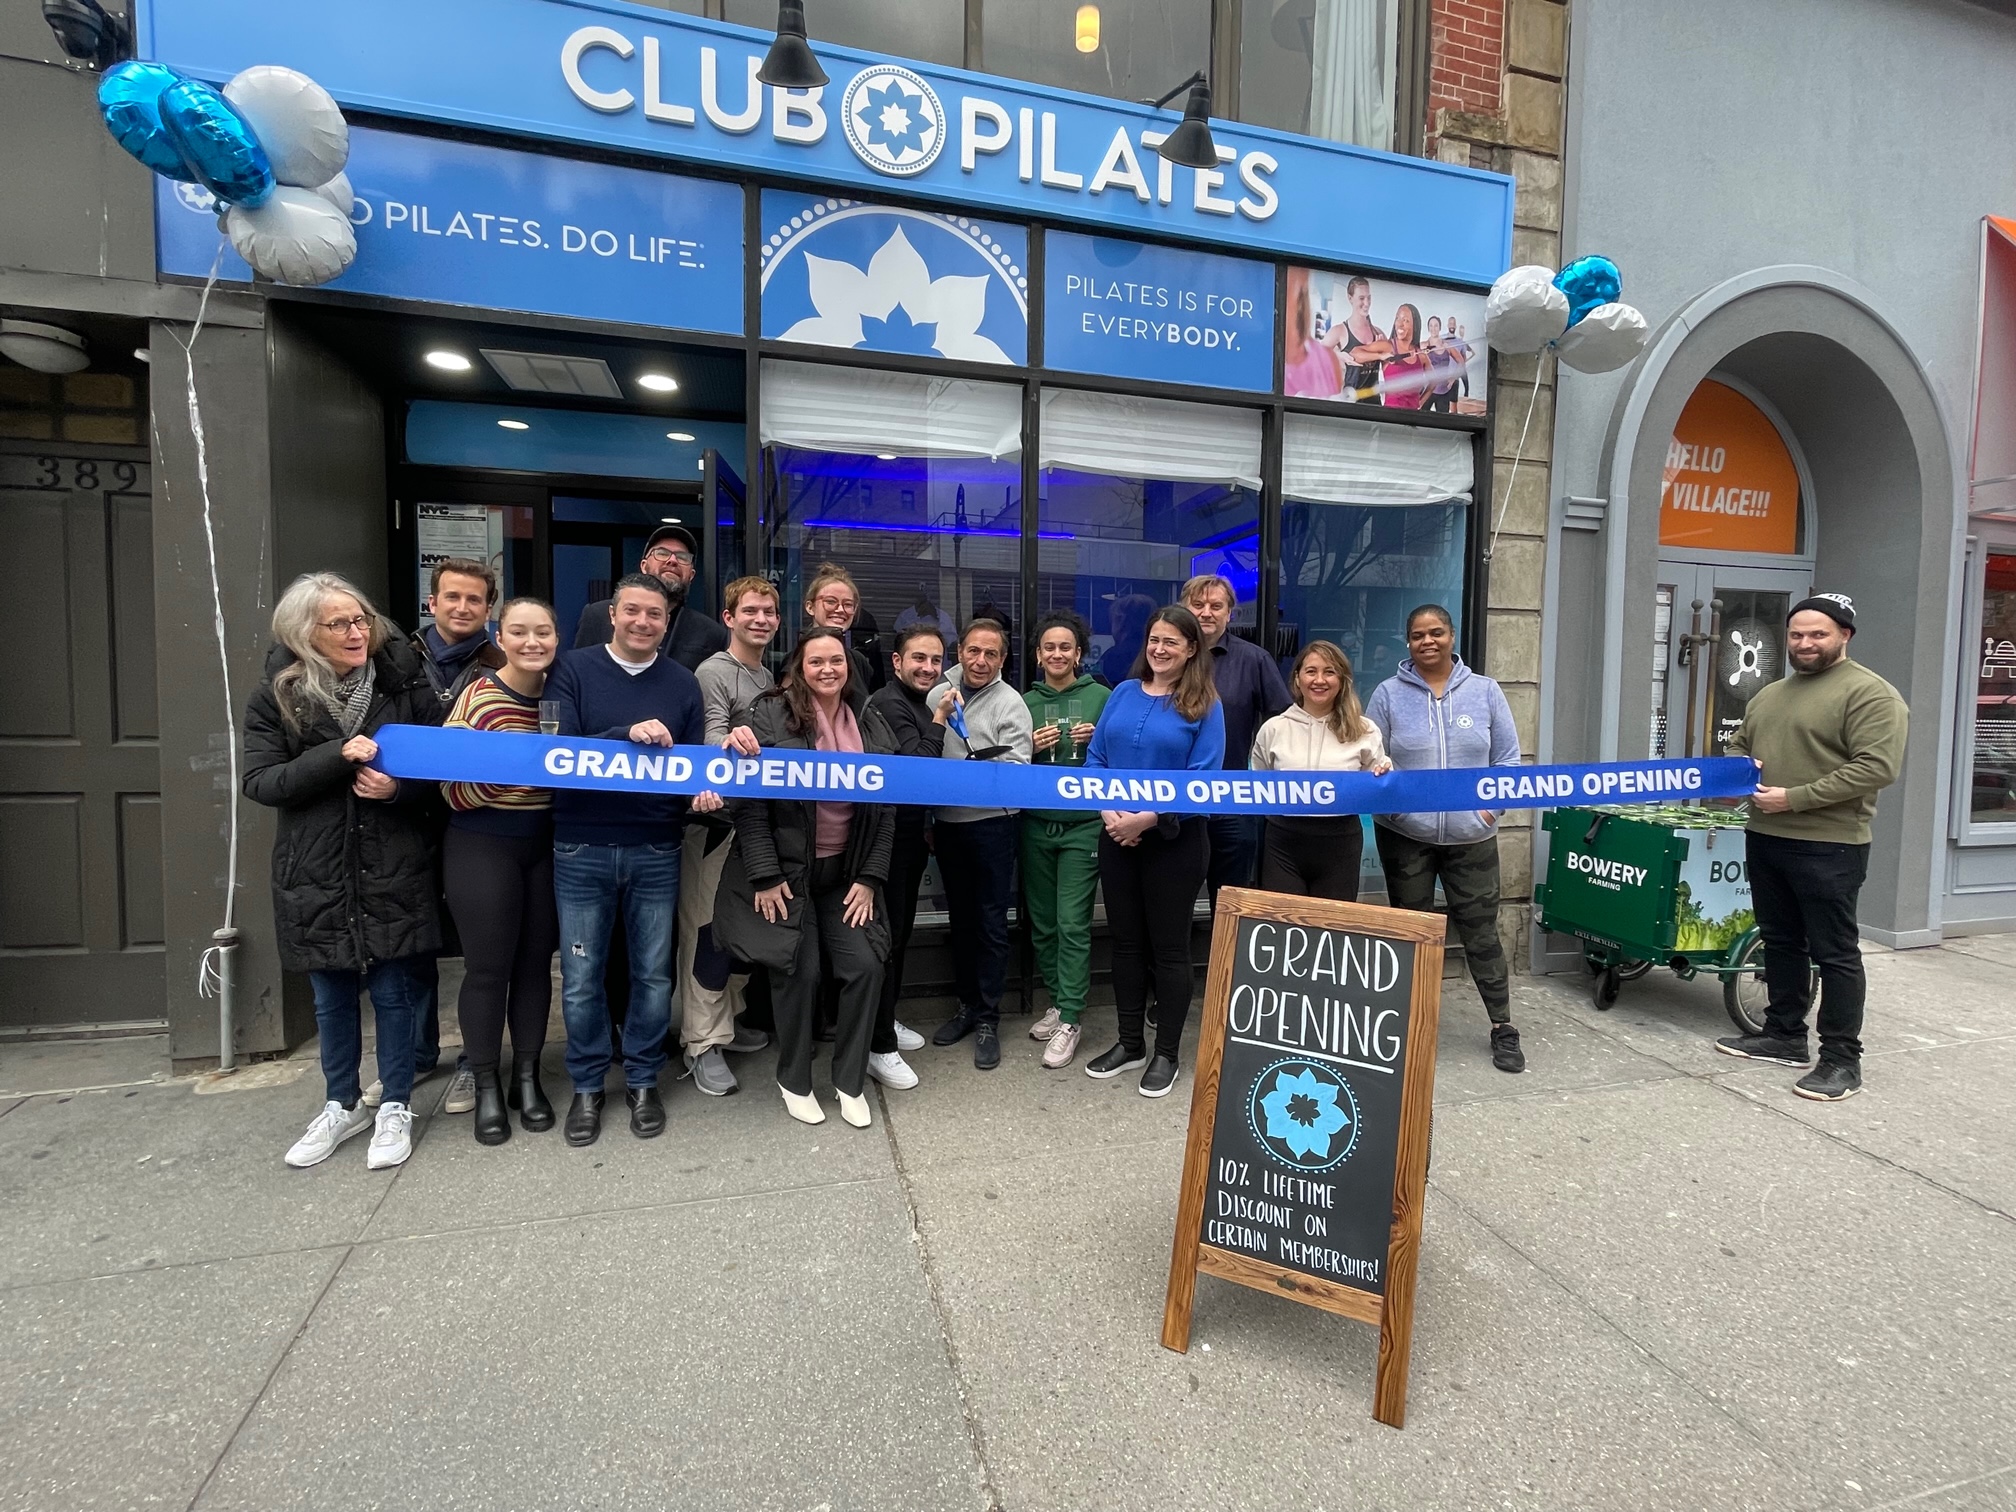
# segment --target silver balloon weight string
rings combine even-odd
[[[1483,559],[1487,566],[1492,562],[1506,513],[1512,500],[1518,472],[1527,441],[1541,383],[1541,362],[1553,349],[1551,343],[1536,356],[1534,380],[1529,396],[1529,404],[1506,487]]]

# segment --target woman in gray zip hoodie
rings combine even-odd
[[[1490,1018],[1493,1065],[1510,1073],[1525,1069],[1518,1032],[1510,1023],[1508,967],[1498,932],[1500,889],[1496,811],[1375,815],[1375,836],[1391,906],[1433,912],[1436,883],[1440,883],[1475,985]],[[1365,709],[1397,770],[1427,770],[1521,764],[1521,751],[1509,704],[1495,680],[1470,670],[1455,653],[1453,623],[1446,608],[1425,604],[1411,612],[1406,625],[1410,660],[1377,687]]]

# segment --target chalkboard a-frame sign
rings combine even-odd
[[[1445,925],[1440,915],[1226,888],[1219,893],[1162,1338],[1165,1348],[1187,1353],[1198,1271],[1380,1327],[1374,1417],[1398,1429],[1404,1422],[1416,1266],[1426,1177]]]

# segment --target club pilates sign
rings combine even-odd
[[[1153,150],[1179,118],[1165,111],[814,43],[833,84],[817,90],[778,90],[755,80],[769,34],[723,23],[592,0],[353,0],[340,5],[277,5],[268,0],[147,0],[139,15],[139,53],[215,81],[253,63],[280,63],[310,71],[345,106],[365,113],[453,123],[572,145],[593,145],[885,194],[894,190],[957,206],[1240,247],[1245,253],[1312,258],[1483,287],[1508,265],[1513,182],[1501,175],[1217,121],[1218,167],[1200,170],[1171,165]],[[1379,206],[1379,214],[1338,215],[1338,206]]]

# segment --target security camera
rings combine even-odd
[[[96,0],[43,0],[43,15],[63,52],[70,58],[102,69],[126,54],[130,44],[130,33],[124,18],[107,12]]]

